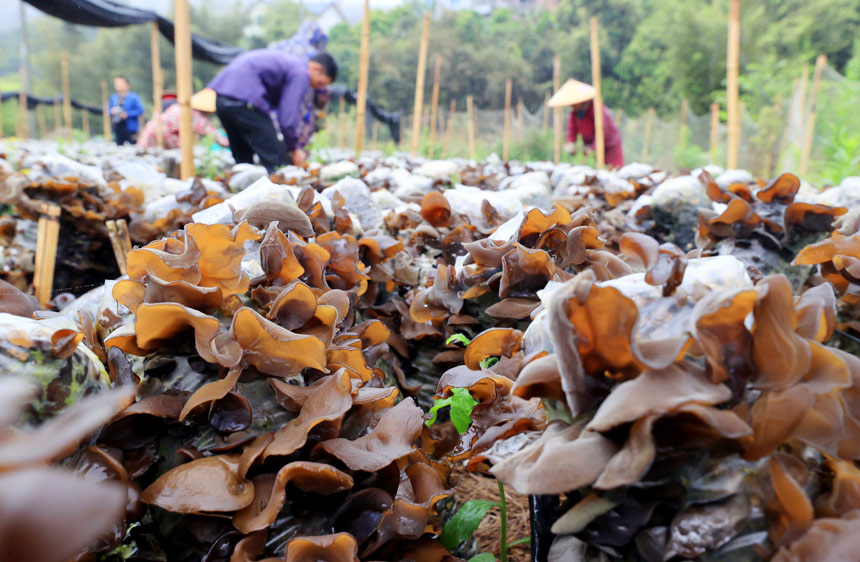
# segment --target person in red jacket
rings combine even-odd
[[[593,100],[596,92],[592,86],[575,80],[569,80],[550,100],[550,107],[572,106],[568,121],[565,151],[573,154],[576,150],[577,137],[581,136],[587,151],[595,151],[595,121]],[[608,108],[603,105],[604,157],[605,164],[610,167],[619,168],[624,165],[622,142],[621,136]]]

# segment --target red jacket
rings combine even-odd
[[[605,163],[609,166],[619,168],[624,165],[624,161],[621,136],[617,126],[611,116],[608,109],[604,104],[603,109]],[[590,103],[584,113],[583,117],[579,118],[576,111],[571,111],[568,122],[567,142],[575,143],[578,136],[582,136],[585,146],[593,150],[595,133],[594,112],[594,105]]]

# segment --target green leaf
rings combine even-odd
[[[498,502],[486,500],[469,500],[463,504],[457,512],[444,526],[440,539],[441,543],[450,551],[471,537],[491,508],[498,506]]]
[[[494,555],[490,553],[481,553],[469,559],[468,562],[496,562],[496,559]]]
[[[491,356],[493,357],[487,357],[480,361],[480,366],[485,369],[487,369],[498,363],[500,357]]]
[[[452,402],[452,396],[444,399],[434,399],[434,404],[431,408],[429,412],[431,414],[431,418],[424,423],[429,427],[436,422],[438,414],[438,410],[446,406],[450,406]]]
[[[473,398],[467,388],[454,388],[452,392],[450,418],[458,432],[462,435],[467,431],[472,422],[471,415],[474,408],[479,402]]]
[[[446,345],[450,345],[454,342],[459,342],[464,346],[468,346],[471,341],[468,337],[463,334],[459,333],[455,333],[449,337],[446,341]]]

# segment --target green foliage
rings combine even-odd
[[[495,562],[496,560],[495,556],[489,553],[482,553],[477,555],[470,558],[467,562]]]
[[[451,396],[443,399],[435,399],[434,404],[430,410],[431,418],[425,422],[428,427],[436,422],[439,410],[444,407],[450,407],[450,418],[458,432],[462,435],[467,431],[472,422],[471,417],[472,412],[478,401],[474,399],[466,388],[453,388]]]
[[[499,503],[494,501],[486,500],[469,500],[464,503],[453,517],[446,523],[440,536],[440,541],[447,549],[452,550],[471,537],[476,530],[487,513],[494,507],[498,507]]]
[[[464,346],[468,346],[471,341],[472,340],[463,334],[459,333],[455,333],[449,337],[446,341],[446,345],[450,345],[456,341]]]
[[[494,365],[499,362],[499,357],[486,357],[480,361],[480,366],[485,369],[488,369]]]

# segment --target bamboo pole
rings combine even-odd
[[[507,78],[505,92],[505,106],[504,121],[503,144],[503,151],[502,160],[506,162],[509,160],[511,129],[512,80]]]
[[[341,96],[339,99],[339,106],[337,136],[337,146],[342,148],[345,147],[345,127],[346,123],[345,106],[345,97]]]
[[[428,11],[424,17],[420,41],[418,62],[415,85],[412,126],[411,143],[411,154],[415,156],[418,150],[420,138],[423,107],[424,85],[426,69],[426,60],[429,41],[430,15]]]
[[[473,97],[469,94],[467,97],[467,131],[469,151],[471,160],[476,160],[476,155],[474,123],[474,116]]]
[[[59,231],[59,218],[61,211],[60,206],[53,203],[41,202],[39,206],[40,217],[38,223],[38,228],[33,285],[35,295],[42,305],[47,305],[51,300]]]
[[[548,104],[550,97],[550,93],[546,91],[544,100],[543,109],[542,129],[546,131],[549,127],[549,117],[550,113]]]
[[[43,139],[47,137],[47,125],[44,113],[43,105],[39,104],[35,108],[39,132],[39,136]]]
[[[809,87],[810,68],[808,64],[804,64],[801,74],[799,99],[800,105],[800,119],[799,126],[801,131],[805,131],[805,124],[808,111],[807,102],[807,94]]]
[[[61,72],[63,95],[63,107],[64,121],[67,132],[66,133],[67,137],[70,138],[72,129],[72,112],[70,88],[68,52],[64,50],[61,53]]]
[[[21,86],[19,89],[19,102],[20,112],[19,117],[21,122],[20,126],[21,128],[19,136],[23,138],[29,137],[30,132],[29,129],[27,99],[27,94],[25,86],[28,82],[26,68],[23,63],[20,68]]]
[[[598,20],[596,16],[592,16],[590,20],[590,32],[591,54],[593,87],[595,88],[595,96],[593,102],[594,107],[595,129],[595,141],[596,167],[599,169],[603,168],[605,163],[605,147],[603,115],[603,109],[601,85],[601,73]]]
[[[54,98],[53,110],[54,122],[54,128],[61,131],[63,129],[63,125],[61,115],[61,100],[59,95],[55,95]]]
[[[806,124],[800,172],[801,176],[806,176],[812,149],[817,109],[817,99],[819,91],[822,73],[827,60],[826,55],[822,54],[817,57],[816,62],[812,89],[809,98],[809,105],[810,109]]]
[[[180,179],[186,179],[194,176],[192,110],[190,104],[190,100],[192,93],[192,54],[190,23],[190,10],[188,0],[174,0],[174,36],[177,91],[177,102],[180,107],[180,118],[179,139],[181,152],[180,171]]]
[[[719,126],[720,122],[719,111],[720,110],[718,102],[713,102],[710,107],[710,145],[709,149],[711,162],[715,163],[717,155],[719,138]]]
[[[646,121],[641,158],[642,163],[647,163],[647,159],[649,154],[649,149],[650,141],[653,125],[655,118],[655,110],[653,107],[648,110]]]
[[[441,76],[441,56],[437,54],[435,61],[434,78],[434,82],[431,101],[431,114],[429,132],[429,151],[428,156],[433,159],[435,148],[434,144],[435,142],[437,125],[439,93]]]
[[[372,129],[371,127],[372,135],[372,143],[374,147],[378,146],[379,121],[374,121],[372,124]]]
[[[163,71],[161,67],[160,56],[160,35],[157,22],[152,22],[150,30],[151,55],[153,93],[153,109],[152,118],[155,124],[156,140],[157,147],[163,147],[163,133],[161,121],[161,100],[163,92]]]
[[[525,111],[524,109],[524,105],[521,99],[517,102],[517,126],[520,133],[524,128],[525,124],[524,123],[524,115]]]
[[[365,121],[368,81],[369,61],[370,8],[369,7],[369,0],[364,0],[364,7],[361,32],[358,89],[356,107],[356,128],[355,151],[357,158],[361,153],[364,141],[365,129]]]
[[[90,138],[89,112],[85,109],[81,110],[82,127],[85,137],[86,138]]]
[[[680,144],[682,148],[686,147],[687,137],[687,123],[688,105],[688,101],[685,97],[682,100],[680,116],[680,128],[679,132]]]
[[[456,112],[456,99],[451,99],[450,106],[445,137],[443,145],[443,154],[446,156],[450,156],[449,152]]]
[[[620,107],[616,109],[615,117],[615,121],[616,127],[620,129],[623,116],[623,111],[621,107]]]
[[[3,115],[3,110],[2,99],[0,99],[0,138],[4,138],[4,131],[3,122],[4,124]]]
[[[740,39],[740,0],[731,0],[728,28],[727,63],[727,92],[728,138],[727,168],[735,170],[738,166],[738,159],[740,144],[740,137],[741,117],[739,109],[739,96],[738,83]]]
[[[779,155],[780,141],[780,136],[779,132],[775,132],[772,138],[769,138],[769,146],[765,158],[765,162],[762,177],[769,177],[773,172],[774,164]],[[777,96],[774,106],[776,115],[776,121],[778,122],[782,120],[782,107],[783,97],[780,92]]]
[[[553,120],[554,142],[553,146],[554,162],[559,164],[561,157],[562,135],[562,108],[557,107],[553,109]],[[559,55],[555,55],[553,61],[553,90],[558,92],[561,82],[561,64]]]
[[[102,104],[102,119],[103,133],[106,141],[110,141],[111,137],[111,121],[109,113],[109,99],[108,95],[107,84],[105,80],[101,80]]]

